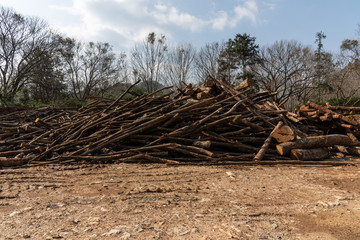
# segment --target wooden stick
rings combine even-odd
[[[282,127],[284,122],[280,121],[269,135],[262,146],[259,151],[255,156],[253,160],[256,161],[261,161],[265,154],[271,142],[272,137],[278,129]]]
[[[103,112],[104,113],[106,112],[119,102],[133,87],[139,83],[140,83],[140,80],[137,81],[126,89],[126,91],[124,91],[124,93],[119,96],[115,101],[106,108]]]

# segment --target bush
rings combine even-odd
[[[339,98],[341,99],[333,98],[328,100],[329,104],[333,106],[360,106],[360,97],[353,97],[351,98]]]

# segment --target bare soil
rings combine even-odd
[[[328,239],[360,239],[360,169],[356,166],[326,167],[282,166],[171,166],[159,164],[114,164],[110,165],[45,166],[22,169],[0,169],[0,239]]]

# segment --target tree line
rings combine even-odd
[[[333,54],[325,51],[323,43],[327,36],[322,31],[316,33],[314,42],[317,48],[306,46],[298,41],[281,40],[267,46],[260,47],[256,42],[256,38],[245,33],[236,35],[226,41],[209,43],[197,49],[191,43],[186,43],[174,45],[169,43],[164,35],[158,35],[152,31],[142,43],[136,43],[129,53],[116,53],[110,44],[102,42],[83,42],[53,31],[46,22],[36,17],[26,17],[8,8],[1,7],[0,12],[0,101],[1,105],[35,103],[54,104],[71,99],[81,103],[94,96],[111,97],[121,94],[120,90],[135,81],[140,81],[138,91],[151,92],[168,85],[181,90],[188,84],[201,84],[209,74],[217,79],[222,79],[234,86],[246,78],[251,78],[255,81],[254,91],[267,90],[275,92],[274,101],[292,108],[310,100],[321,102],[332,100],[332,104],[356,104],[360,89],[359,79],[360,75],[360,45],[358,40],[345,39],[341,44],[339,53]]]

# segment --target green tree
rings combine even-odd
[[[234,39],[229,39],[224,50],[220,55],[219,63],[220,65],[220,76],[225,77],[228,82],[232,82],[238,80],[244,79],[253,75],[248,70],[249,67],[259,62],[259,46],[255,43],[256,39],[245,33],[243,34],[236,34]]]
[[[317,101],[320,102],[323,100],[322,97],[326,93],[331,91],[332,89],[329,83],[328,84],[329,75],[333,70],[334,65],[332,59],[332,54],[325,52],[323,46],[323,39],[326,39],[326,35],[321,31],[316,33],[316,38],[315,43],[317,43],[317,48],[314,55],[315,59],[315,67],[314,86],[317,90]]]
[[[54,52],[50,52],[44,57],[46,58],[33,68],[33,74],[30,81],[29,88],[31,97],[38,102],[49,104],[61,100],[66,94],[66,85],[64,81],[64,74],[59,67],[61,64],[59,56]]]

